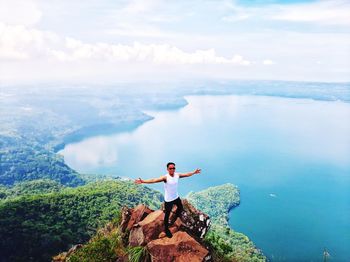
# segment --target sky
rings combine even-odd
[[[163,1],[159,0],[128,1],[94,0],[77,1],[51,0],[0,0],[0,84],[55,82],[90,83],[109,83],[135,81],[165,81],[207,79],[213,80],[221,79],[276,80],[301,81],[339,82],[350,81],[350,1],[340,0],[307,1],[299,0],[272,1],[196,0]]]

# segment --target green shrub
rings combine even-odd
[[[142,262],[149,261],[149,254],[147,248],[144,246],[138,246],[134,247],[128,247],[127,251],[129,260],[131,262]]]
[[[90,261],[99,262],[111,262],[116,260],[117,256],[115,252],[114,251],[114,243],[109,238],[102,236],[104,237],[99,237],[93,241],[90,242],[79,249],[73,254],[69,257],[68,261],[73,262],[92,262]]]

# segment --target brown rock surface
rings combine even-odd
[[[157,238],[162,231],[164,231],[164,212],[161,210],[157,210],[148,215],[144,219],[133,226],[130,232],[129,239],[129,245],[132,246],[142,246],[146,244],[150,241]]]
[[[122,221],[121,223],[122,229],[124,232],[127,228],[130,231],[134,224],[138,223],[138,222],[143,220],[147,215],[153,212],[153,210],[149,208],[145,205],[143,204],[139,204],[139,205],[132,209],[125,207],[122,208]]]
[[[165,237],[160,239],[153,240],[147,244],[147,248],[151,256],[151,261],[154,262],[201,262],[210,259],[209,251],[187,233],[182,231],[179,231],[174,234],[172,238]]]

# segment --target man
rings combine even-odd
[[[164,182],[164,190],[165,192],[164,197],[165,211],[164,222],[164,226],[165,232],[167,237],[171,238],[172,234],[169,228],[169,219],[170,213],[174,204],[178,207],[177,208],[174,221],[176,221],[176,218],[180,216],[183,209],[182,203],[180,198],[178,194],[178,179],[180,178],[189,177],[193,175],[201,172],[201,169],[197,169],[194,171],[186,173],[179,173],[175,172],[175,163],[171,162],[167,163],[167,172],[169,173],[158,178],[143,180],[140,178],[135,180],[135,184],[148,183],[153,183]]]

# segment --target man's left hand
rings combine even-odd
[[[201,172],[201,169],[197,168],[194,172],[194,174],[197,174]]]

